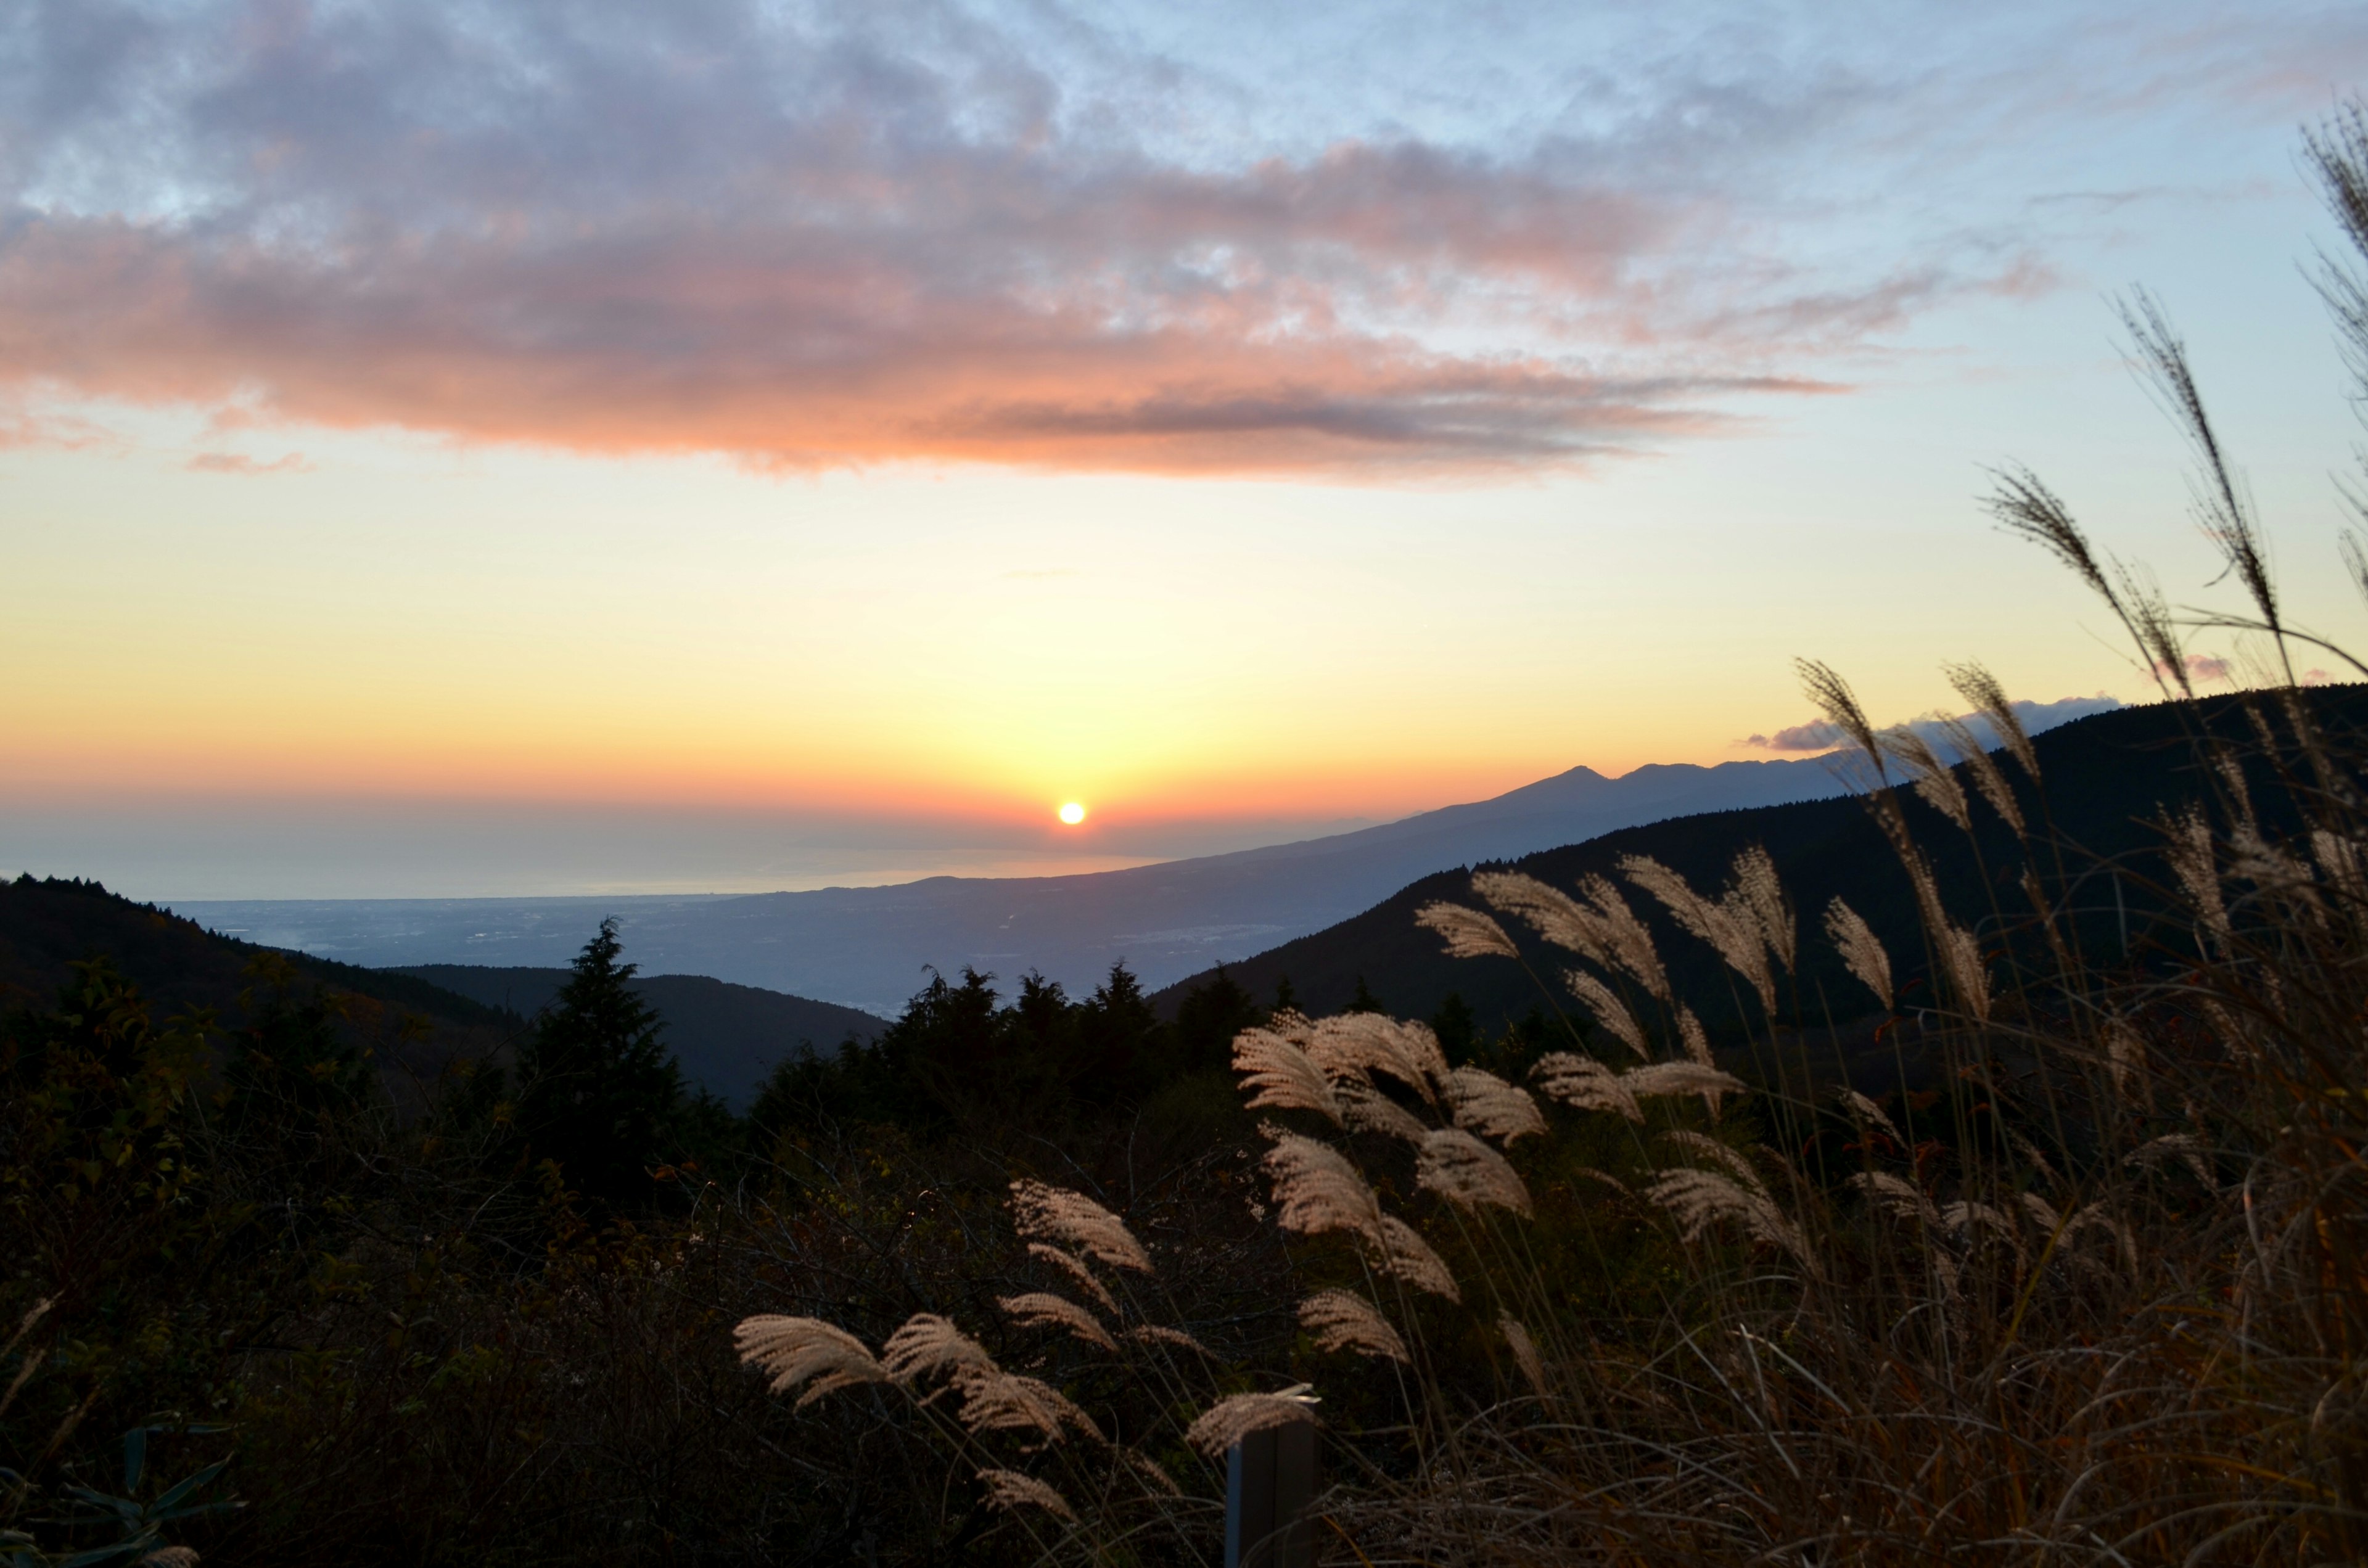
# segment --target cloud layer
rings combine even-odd
[[[2101,693],[2092,698],[2066,698],[2044,704],[2021,699],[2011,705],[2026,733],[2035,734],[2073,721],[2122,708],[2121,700]],[[1828,751],[1847,744],[1847,735],[1828,720],[1816,720],[1775,731],[1771,734],[1754,733],[1740,744],[1783,753],[1808,754]],[[1904,727],[1916,733],[1946,758],[1954,755],[1947,732],[1930,717],[1908,722]],[[2004,744],[1985,715],[1968,714],[1960,717],[1975,734],[1993,747]]]
[[[1972,244],[1953,262],[1907,248],[1834,269],[1804,267],[1739,192],[1787,152],[1804,158],[1873,92],[1862,81],[1638,81],[1642,106],[1596,129],[1556,128],[1518,144],[1465,144],[1404,132],[1343,134],[1256,154],[1205,153],[1161,116],[1175,68],[1063,20],[1064,45],[942,4],[807,10],[733,0],[499,7],[31,0],[0,21],[0,389],[17,400],[0,439],[44,439],[39,406],[81,397],[232,410],[234,417],[412,429],[603,452],[715,452],[787,469],[919,459],[1153,472],[1396,474],[1547,468],[1725,427],[1755,398],[1828,390],[1819,358],[1859,348],[1955,292],[2030,287],[2032,258]]]

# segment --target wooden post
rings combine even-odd
[[[1314,1562],[1314,1526],[1305,1512],[1316,1491],[1316,1428],[1311,1422],[1296,1421],[1249,1435],[1229,1450],[1224,1568],[1311,1568]]]

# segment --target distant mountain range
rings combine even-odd
[[[1497,797],[1334,836],[1109,872],[1022,879],[933,878],[895,886],[723,897],[183,902],[177,910],[227,934],[375,967],[438,965],[551,966],[569,960],[606,914],[619,916],[629,957],[648,975],[694,974],[813,997],[893,1017],[926,980],[926,966],[951,974],[966,965],[1012,980],[1032,969],[1074,989],[1091,987],[1121,960],[1152,989],[1337,924],[1428,873],[1522,855],[1672,817],[1831,798],[1843,787],[1822,759],[1645,766],[1614,779],[1582,767]],[[2034,725],[2102,706],[2084,699],[2032,710]]]
[[[1908,881],[1862,801],[1850,797],[1715,812],[1641,825],[1510,858],[1513,867],[1565,890],[1593,873],[1613,881],[1651,926],[1679,989],[1713,1030],[1732,1032],[1747,1014],[1737,983],[1706,946],[1680,931],[1654,900],[1626,885],[1617,868],[1626,856],[1652,857],[1713,897],[1727,884],[1735,856],[1754,844],[1768,849],[1797,913],[1802,959],[1792,1009],[1809,1021],[1844,1023],[1876,1010],[1873,997],[1845,970],[1820,930],[1824,908],[1839,895],[1871,923],[1887,945],[1907,1007],[1931,994],[1919,984],[1925,944]],[[2110,964],[2143,949],[2162,907],[2149,888],[2172,881],[2158,857],[2162,814],[2207,792],[2192,738],[2206,725],[2243,747],[2253,736],[2235,699],[2123,709],[2063,726],[2036,738],[2044,797],[2012,763],[2000,760],[2030,818],[2065,846],[2064,864],[2081,880],[2075,898],[2077,939],[2089,957]],[[1550,1020],[1557,1008],[1574,1011],[1560,982],[1571,960],[1507,919],[1528,961],[1450,959],[1415,914],[1434,900],[1475,905],[1468,868],[1422,877],[1350,918],[1226,967],[1229,979],[1264,1000],[1287,978],[1298,1006],[1315,1016],[1340,1010],[1362,986],[1390,1014],[1429,1018],[1453,994],[1486,1035],[1536,1010]],[[1905,790],[1903,803],[1952,914],[1991,944],[2027,906],[2020,889],[2024,850],[1976,795],[1973,839]],[[2313,697],[2331,732],[2368,744],[2368,685],[2322,688]],[[2283,797],[2262,765],[2253,788],[2266,833],[2291,829],[2273,808]],[[1166,1013],[1213,971],[1186,977],[1151,998]]]
[[[1645,767],[1614,780],[1583,767],[1495,798],[1330,837],[1108,872],[1021,879],[933,878],[897,886],[699,898],[185,902],[176,910],[226,934],[374,967],[415,970],[426,965],[555,966],[572,958],[605,914],[619,915],[628,956],[648,975],[695,974],[809,996],[893,1017],[926,981],[925,965],[952,973],[966,964],[1012,979],[1032,968],[1073,988],[1090,987],[1122,960],[1151,987],[1336,923],[1431,870],[1514,856],[1671,816],[1834,796],[1842,788],[1823,762],[1808,760]]]

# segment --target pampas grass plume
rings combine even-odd
[[[1246,1393],[1230,1396],[1202,1414],[1186,1432],[1187,1443],[1212,1460],[1250,1434],[1300,1422],[1315,1422],[1315,1399],[1304,1384],[1278,1393]]]
[[[1642,1058],[1650,1054],[1643,1030],[1623,1001],[1598,978],[1578,969],[1565,971],[1565,981],[1571,993],[1588,1009],[1600,1026]]]
[[[931,1313],[916,1313],[893,1334],[883,1345],[882,1364],[888,1377],[908,1384],[934,1372],[994,1375],[1000,1370],[984,1347],[962,1334],[949,1319]]]
[[[1827,907],[1825,928],[1851,974],[1873,992],[1886,1011],[1894,1006],[1895,992],[1887,953],[1867,922],[1838,896]]]
[[[1030,1255],[1058,1268],[1097,1301],[1108,1313],[1115,1315],[1119,1310],[1117,1302],[1106,1287],[1095,1277],[1084,1260],[1062,1248],[1042,1242],[1030,1242],[1026,1249]]]
[[[1484,912],[1441,901],[1426,905],[1416,915],[1417,925],[1435,931],[1445,939],[1447,955],[1458,959],[1487,957],[1520,958],[1519,949],[1495,919]]]
[[[1533,1391],[1543,1397],[1548,1393],[1544,1369],[1534,1341],[1524,1325],[1508,1313],[1500,1313],[1497,1325],[1513,1356],[1517,1366]]]
[[[998,1306],[1019,1324],[1027,1327],[1058,1327],[1088,1343],[1115,1354],[1118,1346],[1106,1328],[1084,1308],[1064,1297],[1046,1292],[1031,1292],[998,1299]]]
[[[1644,1116],[1633,1087],[1602,1062],[1569,1052],[1552,1052],[1541,1058],[1531,1071],[1542,1091],[1556,1100],[1580,1109],[1611,1110],[1633,1122],[1642,1122]]]
[[[1120,1218],[1082,1194],[1024,1178],[1011,1183],[1011,1207],[1019,1233],[1023,1238],[1064,1244],[1107,1266],[1149,1274],[1156,1270],[1146,1251]]]
[[[1417,1185],[1469,1211],[1488,1206],[1506,1208],[1527,1218],[1532,1211],[1531,1199],[1524,1183],[1503,1155],[1460,1128],[1435,1130],[1425,1138],[1417,1160]]]
[[[858,1338],[835,1325],[813,1318],[775,1315],[755,1315],[743,1320],[734,1330],[735,1346],[743,1363],[774,1374],[768,1391],[778,1395],[812,1380],[812,1384],[795,1403],[799,1409],[831,1391],[859,1383],[884,1381],[892,1375]]]
[[[1278,1222],[1284,1230],[1308,1234],[1347,1231],[1379,1239],[1381,1217],[1378,1200],[1363,1176],[1337,1148],[1322,1142],[1277,1130],[1274,1146],[1263,1159],[1279,1209]]]
[[[1315,1336],[1317,1349],[1328,1352],[1346,1350],[1405,1363],[1411,1360],[1403,1338],[1372,1304],[1349,1291],[1328,1289],[1301,1301],[1298,1311],[1299,1324]]]
[[[1446,1077],[1446,1093],[1457,1127],[1508,1145],[1519,1137],[1543,1134],[1547,1126],[1533,1099],[1526,1092],[1481,1068],[1466,1067],[1454,1070]]]
[[[1038,1507],[1073,1524],[1077,1517],[1064,1497],[1048,1483],[1019,1472],[999,1469],[982,1469],[976,1474],[985,1490],[987,1506],[1008,1513],[1023,1506]]]
[[[1233,1068],[1254,1096],[1245,1103],[1250,1108],[1305,1109],[1318,1112],[1338,1126],[1346,1125],[1342,1107],[1327,1076],[1298,1044],[1269,1029],[1255,1028],[1241,1030],[1234,1041]]]

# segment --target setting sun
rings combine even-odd
[[[1070,802],[1061,806],[1058,811],[1059,819],[1066,824],[1075,825],[1082,822],[1086,815],[1086,809],[1081,803]]]

